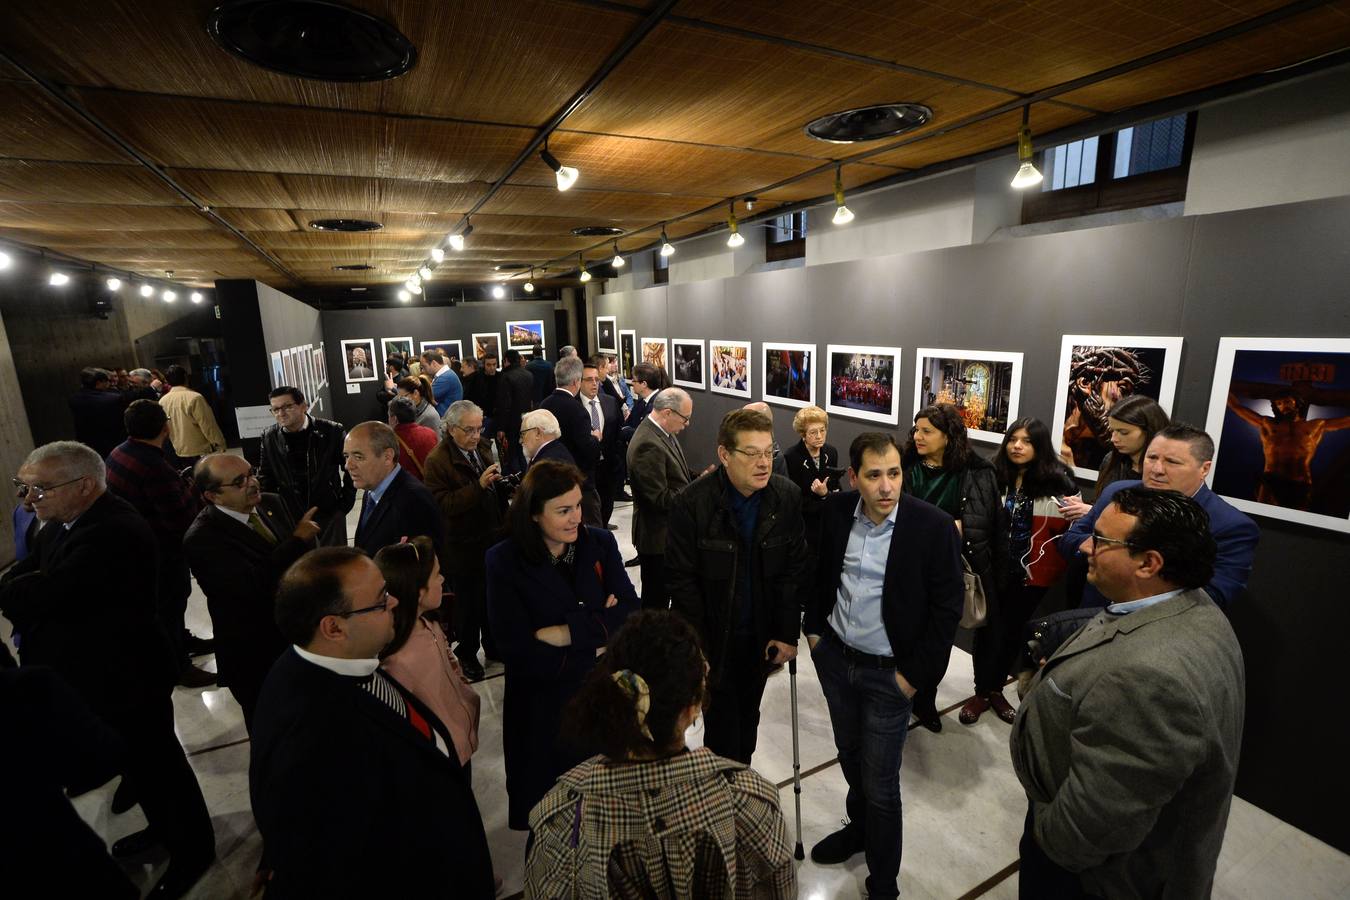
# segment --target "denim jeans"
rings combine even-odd
[[[869,897],[898,897],[898,879],[902,847],[902,824],[899,773],[912,705],[899,688],[894,669],[881,669],[848,660],[838,637],[827,631],[811,654],[827,702],[841,768],[847,782],[846,811],[853,827],[862,827],[868,872],[866,888]]]

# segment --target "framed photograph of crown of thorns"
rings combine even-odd
[[[345,381],[350,382],[375,381],[380,379],[375,370],[375,342],[373,338],[344,340],[340,342],[345,373]]]
[[[618,349],[617,343],[616,316],[597,316],[596,321],[596,335],[597,339],[596,352],[617,355]]]
[[[718,393],[750,399],[752,395],[752,377],[753,371],[750,342],[743,342],[723,340],[709,340],[709,390]]]
[[[631,380],[633,376],[633,368],[637,361],[636,347],[637,343],[635,330],[620,330],[619,335],[619,358],[620,370],[624,378]]]
[[[705,389],[705,364],[704,343],[703,339],[671,339],[672,375],[673,384],[681,387],[701,389]]]
[[[1207,478],[1212,490],[1244,512],[1350,533],[1350,339],[1221,338],[1205,429],[1216,442],[1215,457]]]
[[[514,320],[505,323],[507,333],[508,349],[524,350],[531,349],[537,344],[540,349],[545,348],[543,320]]]
[[[816,344],[774,343],[764,342],[762,346],[763,398],[766,402],[798,408],[815,405],[815,380]]]
[[[829,413],[891,425],[898,425],[898,394],[896,380],[901,360],[901,348],[854,345],[827,345],[828,387],[825,408]]]
[[[1001,443],[1009,422],[1017,418],[1023,357],[1022,353],[993,351],[920,348],[916,351],[915,411],[934,404],[951,404],[961,416],[971,438]]]
[[[489,355],[495,356],[501,363],[501,333],[472,333],[471,338],[474,357],[480,361]]]
[[[1145,396],[1157,402],[1170,416],[1174,397],[1183,339],[1179,337],[1076,335],[1064,335],[1062,341],[1051,435],[1063,461],[1072,467],[1076,477],[1095,480],[1102,462],[1111,447],[1107,412],[1115,403],[1129,396]]]

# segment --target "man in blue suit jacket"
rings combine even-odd
[[[1073,524],[1060,541],[1060,552],[1072,561],[1081,553],[1080,547],[1092,533],[1099,516],[1120,490],[1141,485],[1156,490],[1172,490],[1193,498],[1204,508],[1210,519],[1210,529],[1218,547],[1213,576],[1204,589],[1218,606],[1226,611],[1246,587],[1260,531],[1254,521],[1219,497],[1203,482],[1212,465],[1214,442],[1204,431],[1183,423],[1174,423],[1158,433],[1148,447],[1143,462],[1143,481],[1127,480],[1111,483],[1096,500],[1091,511]],[[1105,607],[1107,600],[1089,583],[1084,592],[1081,608]]]
[[[431,537],[441,561],[445,560],[445,538],[443,521],[434,497],[426,486],[401,468],[397,461],[397,438],[392,429],[382,422],[362,422],[349,432],[344,442],[344,464],[356,487],[365,491],[354,544],[372,556],[382,548],[421,535]]]

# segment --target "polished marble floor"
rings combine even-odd
[[[947,710],[941,735],[915,728],[907,741],[901,775],[904,804],[904,860],[901,873],[901,896],[912,898],[1015,897],[1017,848],[1026,801],[1012,772],[1007,753],[1008,726],[988,713],[972,728],[958,724],[955,711],[971,687],[971,658],[958,648],[939,693],[938,708]],[[177,728],[213,814],[219,860],[189,896],[196,898],[247,898],[262,847],[250,812],[247,777],[249,747],[238,708],[226,690],[176,689]],[[1227,898],[1330,898],[1350,896],[1350,857],[1241,800],[1235,798],[1213,896]],[[801,654],[798,677],[802,836],[806,849],[840,825],[845,783],[836,763],[828,715],[808,653]],[[474,759],[474,789],[482,812],[496,869],[504,881],[501,897],[511,897],[521,891],[525,834],[507,830],[501,740],[503,680],[499,669],[490,666],[487,679],[476,686],[483,698],[479,749]],[[766,693],[755,768],[781,787],[782,807],[792,833],[794,812],[789,676],[784,671],[771,677]],[[860,897],[866,870],[860,855],[847,866],[817,867],[808,860],[798,864],[800,895],[811,900]],[[115,781],[74,801],[79,813],[109,842],[144,826],[139,807],[117,817],[108,810]],[[617,536],[626,559],[634,555],[630,539],[631,506],[621,503],[616,509]],[[193,592],[188,621],[196,635],[211,634],[201,594]],[[147,889],[163,869],[164,859],[151,857],[130,872]],[[700,742],[700,725],[691,729],[690,744]],[[638,569],[627,570],[636,581]]]

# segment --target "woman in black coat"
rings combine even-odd
[[[948,403],[924,407],[918,412],[902,457],[904,491],[941,508],[953,517],[962,535],[962,557],[980,579],[988,605],[996,604],[997,575],[1005,569],[1007,530],[1004,521],[1005,513],[993,466],[970,447],[965,424],[956,408]],[[935,706],[936,690],[935,686],[916,695],[914,699],[915,714],[926,728],[937,733],[942,725]]]
[[[487,552],[487,602],[489,621],[507,667],[503,717],[503,742],[509,804],[509,828],[527,831],[530,810],[567,770],[587,756],[581,749],[561,746],[558,740],[561,712],[625,618],[640,607],[639,597],[628,577],[615,538],[606,530],[581,526],[581,487],[585,478],[575,466],[546,459],[530,467],[511,505],[511,536]]]
[[[802,491],[802,509],[807,545],[814,551],[818,543],[821,515],[827,495],[839,490],[842,472],[839,468],[839,455],[836,448],[826,443],[828,428],[828,414],[817,405],[801,408],[794,418],[792,426],[802,439],[783,454],[788,476]]]

